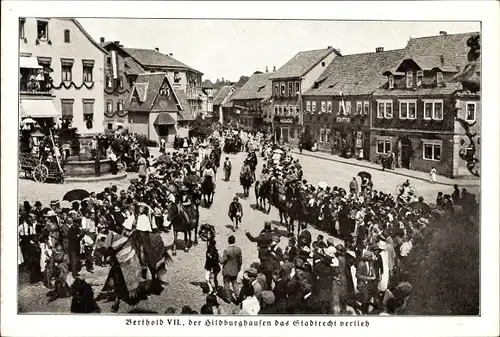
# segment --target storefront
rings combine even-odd
[[[348,117],[337,117],[334,122],[330,131],[333,139],[332,149],[332,153],[345,157],[360,157],[361,151],[363,155],[363,159],[370,159],[370,132],[368,126],[364,125],[364,121]]]
[[[301,126],[296,124],[297,118],[293,117],[275,117],[274,129],[274,133],[277,141],[285,143],[297,144],[300,134]]]

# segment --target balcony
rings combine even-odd
[[[47,74],[41,72],[25,71],[28,69],[21,69],[20,74],[20,95],[45,96],[53,96],[52,81],[51,77]]]

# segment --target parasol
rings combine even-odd
[[[29,124],[36,124],[36,121],[31,118],[25,118],[27,119],[23,119],[20,123],[22,127],[23,126]]]
[[[317,186],[320,188],[325,189],[329,186],[328,183],[324,182],[326,181],[321,181],[319,182],[318,182]]]
[[[90,194],[88,191],[81,189],[75,189],[68,192],[64,195],[63,200],[66,200],[70,202],[76,201],[80,201],[90,196]]]
[[[425,210],[429,209],[429,205],[424,202],[417,201],[413,202],[412,202],[407,206],[415,210]]]
[[[358,176],[362,178],[362,179],[365,178],[369,180],[371,180],[372,177],[371,174],[365,171],[362,171],[358,173]]]
[[[272,152],[281,154],[284,152],[280,149],[276,149]]]

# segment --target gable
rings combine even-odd
[[[175,94],[167,78],[166,77],[161,85],[154,101],[151,111],[159,111],[176,112],[180,110],[180,106],[178,102],[178,99]]]

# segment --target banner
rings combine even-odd
[[[113,75],[113,79],[117,79],[118,77],[117,60],[117,58],[116,51],[111,51],[112,61],[112,67]]]

